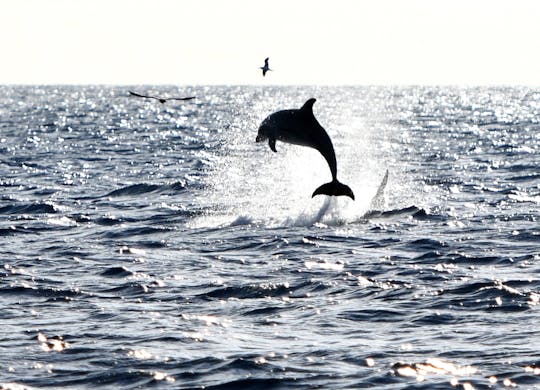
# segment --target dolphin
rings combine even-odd
[[[260,142],[268,140],[269,146],[272,151],[277,152],[276,147],[276,140],[293,144],[310,147],[319,151],[328,163],[332,177],[332,181],[324,184],[319,187],[313,192],[312,197],[322,194],[333,196],[347,196],[354,200],[355,198],[352,190],[346,185],[339,182],[337,178],[337,164],[333,145],[326,131],[318,122],[314,116],[313,111],[313,105],[317,100],[314,98],[309,98],[300,109],[291,109],[278,111],[265,118],[259,127],[256,142]]]

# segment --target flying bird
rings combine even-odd
[[[190,100],[195,98],[195,96],[185,97],[178,97],[164,98],[155,96],[145,95],[139,94],[132,91],[129,91],[130,95],[143,98],[146,98],[158,100],[162,104],[169,100],[178,100],[183,101]]]
[[[259,68],[262,69],[262,73],[264,77],[266,73],[266,72],[272,70],[269,67],[269,57],[267,57],[264,62],[265,62],[264,66]]]

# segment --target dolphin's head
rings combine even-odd
[[[268,134],[266,130],[259,127],[258,133],[256,137],[256,142],[262,142],[268,139]]]
[[[260,125],[258,131],[257,137],[256,138],[256,142],[262,142],[270,138],[275,137],[275,125],[271,115],[266,118],[263,121]]]
[[[275,129],[272,127],[270,117],[267,117],[261,124],[259,127],[258,132],[256,139],[256,142],[262,142],[268,139],[269,146],[273,152],[277,152],[276,151],[275,143],[276,145]]]

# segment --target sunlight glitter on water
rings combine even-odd
[[[127,356],[136,358],[137,359],[150,359],[154,357],[154,355],[146,350],[141,349],[139,350],[132,350],[127,353]]]
[[[158,381],[165,381],[171,383],[175,382],[176,381],[174,377],[170,376],[167,374],[163,372],[157,372],[157,371],[153,373],[153,379],[157,380]]]
[[[540,367],[526,366],[525,368],[525,372],[534,373],[532,374],[536,375],[540,376]]]
[[[194,315],[182,313],[181,318],[188,321],[192,321],[193,320],[201,322],[207,326],[218,325],[216,326],[226,327],[230,325],[232,321],[228,319],[223,319],[213,315]]]
[[[315,269],[321,269],[326,270],[339,271],[343,270],[344,266],[345,265],[341,262],[337,261],[338,262],[331,262],[327,260],[322,260],[318,261],[305,261],[305,265],[308,270]]]
[[[428,358],[424,363],[404,364],[401,363],[394,365],[393,370],[397,375],[407,377],[414,377],[418,381],[424,381],[428,375],[451,375],[450,384],[456,387],[459,383],[458,377],[474,375],[479,370],[472,366],[458,366],[453,363],[436,358]],[[463,383],[463,389],[472,388],[469,383]]]
[[[191,107],[154,104],[122,97],[125,87],[39,88],[43,94],[35,97],[32,89],[0,86],[4,90],[18,92],[15,100],[0,107],[2,111],[0,237],[4,267],[0,265],[1,293],[6,307],[0,314],[4,334],[0,341],[2,381],[39,387],[92,386],[107,366],[110,387],[168,387],[167,376],[187,387],[252,387],[353,388],[368,383],[375,388],[440,388],[534,387],[538,382],[538,341],[533,328],[539,308],[537,196],[538,107],[514,102],[495,113],[490,100],[505,104],[519,94],[518,89],[380,88],[295,89],[291,88],[200,88],[202,99]],[[278,143],[276,154],[254,140],[260,120],[275,110],[297,107],[312,95],[318,98],[314,113],[335,144],[339,179],[354,190],[357,198],[310,196],[315,188],[330,178],[328,165],[316,150]],[[389,165],[389,182],[379,207],[368,206]],[[475,375],[453,370],[450,365],[477,368]],[[446,365],[425,359],[437,355]]]
[[[30,387],[24,385],[11,382],[12,383],[0,383],[0,390],[30,390]]]
[[[65,342],[62,337],[54,337],[48,338],[41,332],[37,334],[37,339],[40,344],[40,347],[43,351],[48,352],[52,351],[57,352],[61,352],[65,349],[70,347],[69,343]]]

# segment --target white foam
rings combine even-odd
[[[200,198],[202,208],[212,211],[199,218],[192,224],[199,227],[252,225],[272,227],[311,226],[318,224],[336,226],[361,221],[370,208],[382,209],[385,205],[385,194],[379,194],[376,204],[372,204],[387,167],[383,157],[385,152],[376,146],[381,133],[379,129],[373,134],[374,129],[365,128],[357,118],[338,118],[340,123],[333,123],[327,118],[333,114],[322,110],[332,108],[321,104],[317,107],[315,114],[329,133],[335,148],[338,165],[338,180],[352,188],[355,195],[354,201],[346,197],[311,196],[315,189],[332,179],[328,165],[319,152],[314,149],[280,142],[276,144],[277,153],[272,152],[266,143],[255,143],[258,125],[263,118],[270,113],[266,105],[254,106],[252,116],[232,125],[228,131],[223,133],[223,148],[210,167],[205,182],[205,194]],[[355,115],[351,109],[350,115]]]

